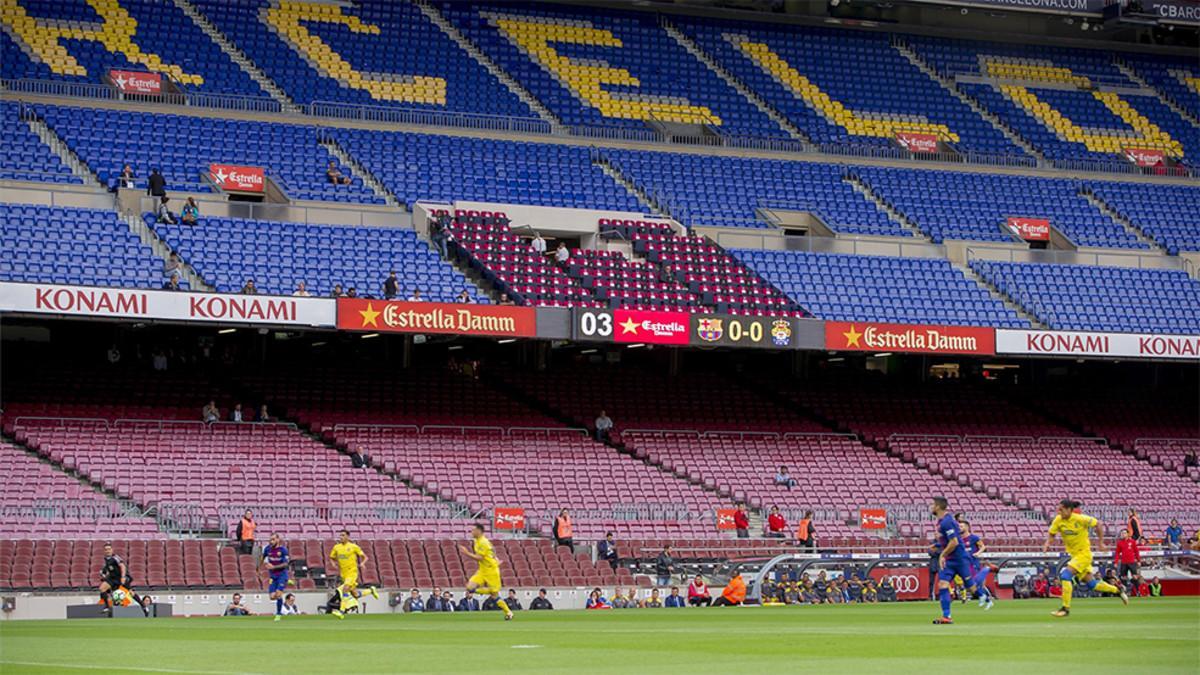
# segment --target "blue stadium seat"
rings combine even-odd
[[[14,180],[61,183],[77,183],[81,182],[54,152],[50,150],[20,117],[20,104],[4,101],[0,105],[0,144],[5,149],[0,159],[0,180]]]

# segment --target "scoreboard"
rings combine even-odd
[[[779,316],[741,316],[725,314],[696,314],[674,311],[650,311],[615,309],[611,310],[578,308],[573,310],[571,336],[572,340],[630,344],[636,343],[704,347],[736,347],[784,350],[797,348],[795,318]]]

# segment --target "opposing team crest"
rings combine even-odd
[[[712,342],[720,340],[723,335],[723,319],[711,318],[702,318],[698,320],[697,333],[700,338],[705,341]]]
[[[784,347],[790,344],[792,336],[792,329],[789,321],[782,319],[778,319],[773,322],[771,330],[772,340],[776,346]]]

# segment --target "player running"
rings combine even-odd
[[[272,534],[269,540],[269,545],[263,549],[263,556],[259,565],[266,563],[270,578],[269,597],[276,601],[276,609],[274,621],[279,622],[283,616],[284,594],[289,583],[289,570],[290,556],[287,548],[282,545],[280,535]]]
[[[132,577],[128,572],[127,566],[123,559],[115,553],[111,543],[106,543],[104,547],[104,560],[100,574],[101,581],[99,585],[100,603],[104,605],[106,614],[111,615],[114,604],[128,605],[130,601],[138,604],[147,615],[149,611],[147,604],[132,589]],[[124,602],[115,602],[114,595],[115,591],[123,591],[126,597]]]
[[[464,555],[478,562],[478,570],[467,582],[466,588],[467,592],[476,592],[491,596],[496,600],[496,604],[505,614],[505,620],[513,619],[513,613],[505,601],[499,597],[502,588],[499,570],[500,561],[495,557],[493,546],[484,535],[484,527],[479,524],[475,524],[472,531],[473,541],[473,553],[460,544],[459,549]]]
[[[970,522],[959,519],[969,562],[973,577],[969,580],[964,580],[964,584],[968,584],[976,586],[980,606],[985,610],[990,610],[994,605],[994,599],[985,582],[992,570],[990,565],[980,560],[978,556],[986,551],[986,546],[980,536],[971,532]]]
[[[952,624],[951,611],[952,602],[950,588],[955,576],[959,576],[970,591],[976,591],[970,566],[969,554],[963,541],[960,526],[953,516],[948,511],[949,507],[947,499],[939,496],[932,499],[931,512],[938,520],[938,546],[941,550],[938,562],[938,597],[942,608],[943,616],[933,621],[934,624]]]
[[[1068,499],[1060,501],[1057,514],[1050,526],[1042,551],[1048,552],[1055,535],[1059,535],[1070,559],[1060,572],[1062,587],[1062,606],[1051,615],[1058,617],[1069,617],[1074,584],[1075,580],[1083,581],[1089,589],[1119,596],[1124,604],[1128,604],[1128,596],[1124,590],[1095,578],[1092,569],[1092,554],[1089,530],[1095,528],[1097,537],[1096,550],[1104,551],[1103,526],[1096,518],[1079,513],[1080,502]]]
[[[342,530],[339,534],[339,543],[332,547],[329,557],[338,563],[341,584],[337,587],[340,597],[340,608],[330,613],[342,620],[346,612],[350,609],[358,606],[358,599],[362,597],[358,587],[359,570],[367,561],[367,557],[361,548],[356,544],[351,542],[348,530]],[[378,599],[378,593],[374,587],[365,588],[374,598]]]

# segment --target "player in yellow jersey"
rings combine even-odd
[[[1095,528],[1097,537],[1096,548],[1100,551],[1104,551],[1103,526],[1096,518],[1079,513],[1080,502],[1065,499],[1060,502],[1057,514],[1051,525],[1042,552],[1048,552],[1055,535],[1060,536],[1070,559],[1061,571],[1062,589],[1062,606],[1051,615],[1058,617],[1069,616],[1074,584],[1076,580],[1084,583],[1089,589],[1111,594],[1118,594],[1124,604],[1128,605],[1128,596],[1124,590],[1095,578],[1092,569],[1092,554],[1089,530]]]
[[[499,570],[500,561],[496,558],[492,544],[484,535],[484,527],[479,524],[475,524],[472,531],[473,541],[473,552],[460,544],[459,550],[466,556],[478,562],[478,570],[468,581],[466,588],[468,592],[476,592],[492,596],[497,599],[496,604],[504,613],[505,620],[513,619],[513,613],[505,601],[499,598],[502,586]]]
[[[342,530],[339,534],[339,542],[331,548],[329,557],[337,563],[341,582],[337,589],[340,595],[341,604],[339,609],[330,612],[340,619],[344,618],[344,613],[350,609],[358,606],[358,600],[361,596],[358,586],[359,568],[367,562],[367,557],[361,548],[356,544],[351,542],[348,530]],[[379,596],[375,587],[368,587],[366,590],[377,600]]]

